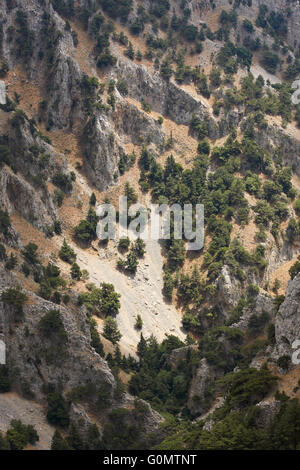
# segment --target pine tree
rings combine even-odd
[[[118,328],[117,323],[112,317],[108,316],[105,320],[104,331],[104,336],[110,341],[114,344],[118,343],[120,340],[122,336]]]
[[[147,343],[141,332],[140,342],[138,344],[137,349],[137,353],[140,359],[141,360],[144,356],[147,350]]]
[[[71,264],[71,263],[75,262],[77,257],[74,251],[68,244],[64,238],[63,244],[59,252],[59,256],[62,260]]]
[[[139,238],[134,242],[132,250],[138,257],[142,258],[145,254],[146,252],[145,248],[146,246],[144,241],[140,238]]]
[[[91,450],[103,450],[103,446],[101,441],[100,436],[99,430],[96,424],[91,424],[88,428],[87,436],[88,448]]]
[[[71,269],[71,275],[72,279],[79,281],[81,279],[82,275],[79,265],[77,263],[73,263]]]
[[[282,403],[280,411],[275,417],[272,422],[269,429],[269,437],[271,448],[278,450],[300,450],[300,405],[298,399],[293,399]]]
[[[134,189],[135,188],[132,188],[128,182],[125,185],[124,195],[127,197],[128,205],[128,209],[133,203],[134,205],[137,201],[138,197]]]
[[[64,438],[63,438],[61,434],[57,429],[54,433],[52,440],[51,446],[51,450],[71,450],[71,448]]]
[[[96,201],[96,196],[94,192],[91,194],[90,201],[90,205],[95,206],[97,199]]]
[[[127,257],[126,264],[126,269],[131,273],[136,273],[137,267],[139,263],[137,256],[132,250],[128,255]]]
[[[67,439],[67,441],[70,447],[76,450],[85,450],[85,446],[83,441],[81,438],[77,428],[74,423],[72,423],[70,429]]]
[[[136,318],[135,329],[140,330],[142,329],[143,325],[143,321],[141,315],[138,314]]]
[[[125,51],[124,54],[129,58],[132,60],[134,60],[135,56],[135,53],[131,42],[130,41],[128,47]]]
[[[118,364],[116,365],[120,366],[122,362],[122,357],[121,353],[120,348],[117,344],[115,347],[114,353],[114,357],[113,357],[115,364]]]

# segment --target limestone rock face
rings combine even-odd
[[[145,438],[146,439],[148,434],[154,433],[159,434],[158,425],[163,422],[163,418],[155,411],[151,407],[148,403],[143,400],[135,400],[127,394],[124,394],[121,401],[113,403],[113,407],[120,408],[127,411],[125,419],[126,425],[130,426],[136,429],[140,435],[136,435],[136,442],[141,441],[142,444]],[[102,416],[101,420],[95,418],[95,414],[88,413],[83,405],[72,403],[70,410],[70,422],[75,425],[83,441],[88,441],[89,445],[91,444],[88,440],[88,431],[90,426],[96,424],[99,430],[101,438],[103,436],[103,432],[105,425],[110,419],[106,416]]]
[[[211,403],[212,389],[218,374],[213,367],[208,364],[206,357],[200,360],[199,364],[194,372],[188,393],[188,398],[187,405],[192,415],[198,416],[207,411]],[[178,363],[186,360],[188,354],[195,353],[198,351],[197,345],[191,345],[173,350],[170,354],[168,360],[172,367],[176,367]]]
[[[28,120],[22,116],[8,124],[8,133],[4,142],[9,149],[10,155],[10,160],[13,164],[14,172],[9,166],[3,166],[0,172],[0,202],[1,206],[6,208],[9,214],[16,212],[33,225],[40,230],[44,230],[47,225],[52,226],[54,221],[59,218],[48,188],[46,182],[51,179],[56,172],[66,172],[67,166],[64,159],[60,159],[60,163],[54,148],[39,137],[35,128],[33,128]],[[47,162],[43,165],[43,161]]]
[[[256,419],[257,424],[260,428],[264,428],[270,424],[276,413],[278,413],[280,409],[280,401],[276,400],[269,401],[265,400],[260,402],[256,405],[259,409],[259,411],[258,415]]]
[[[212,366],[210,366],[204,357],[200,362],[192,381],[189,392],[188,405],[189,409],[193,415],[197,415],[201,414],[206,411],[209,406],[210,402],[211,394],[211,390],[210,390],[214,383],[216,378],[216,374]]]
[[[45,20],[44,13],[48,16],[50,25],[56,33],[52,66],[47,66],[38,59],[38,48],[35,48],[27,64],[29,77],[42,79],[47,90],[45,117],[47,128],[72,129],[75,123],[80,123],[81,129],[86,129],[86,120],[82,82],[84,75],[74,57],[75,50],[71,32],[65,29],[65,22],[54,10],[50,0],[45,0],[42,10],[37,4],[36,0],[29,0],[26,5],[28,27],[38,37],[42,37]],[[214,140],[227,134],[232,128],[236,128],[243,116],[236,110],[232,110],[216,120],[213,116],[211,107],[199,96],[178,85],[173,81],[167,82],[157,72],[119,57],[118,63],[111,73],[111,78],[126,80],[130,97],[138,101],[146,100],[153,110],[172,119],[175,123],[189,125],[194,114],[207,124],[209,137]],[[117,167],[120,156],[124,151],[124,144],[127,138],[136,143],[140,143],[142,138],[147,144],[152,142],[159,147],[165,137],[151,116],[145,117],[136,106],[120,100],[115,113],[93,113],[88,119],[95,122],[91,141],[83,150],[86,157],[85,164],[89,179],[100,189],[105,189],[113,183],[118,172]],[[3,55],[11,68],[17,63],[18,58],[12,49],[8,36],[8,28],[12,26],[15,20],[15,9],[3,8],[2,14],[4,27],[3,34]],[[211,2],[191,2],[189,7],[191,11],[191,22],[199,27],[203,15],[212,9]],[[299,25],[299,9],[296,2],[289,6],[293,14],[288,17],[288,32],[290,41],[297,40],[297,29]],[[292,150],[289,142],[283,142],[284,154],[289,161],[285,162],[299,168],[297,155],[299,148]],[[287,8],[287,0],[278,1],[268,0],[269,9],[279,12]],[[258,0],[254,0],[252,10],[241,4],[240,11],[250,17],[259,6]],[[111,136],[107,132],[108,125],[116,135],[117,144],[110,145]],[[228,8],[228,2],[221,0],[214,2],[217,8]],[[83,0],[80,5],[90,11],[90,2]],[[15,7],[23,7],[21,0],[15,0]],[[283,136],[282,140],[286,140],[289,136]],[[114,119],[117,123],[114,129]]]
[[[299,46],[300,42],[300,4],[299,0],[295,0],[291,5],[290,2],[288,6],[291,10],[291,15],[289,15],[288,22],[288,41],[292,48],[300,47]]]
[[[178,124],[182,124],[189,125],[194,113],[203,120],[207,117],[208,122],[209,134],[212,138],[217,138],[218,134],[218,129],[214,119],[208,115],[208,108],[200,99],[195,97],[174,83],[164,80],[158,72],[150,73],[148,69],[144,66],[126,62],[120,59],[117,68],[112,75],[118,79],[126,80],[128,87],[129,95],[133,98],[140,101],[145,100],[153,110],[168,117]]]
[[[181,361],[185,360],[187,355],[188,354],[193,351],[197,351],[197,349],[198,349],[196,345],[190,345],[188,346],[172,350],[169,356],[169,360],[170,364],[174,367]]]
[[[20,176],[13,173],[5,167],[0,173],[0,204],[5,207],[10,214],[16,212],[42,231],[46,225],[53,225],[53,222],[57,219],[56,210],[53,205],[51,198],[47,199],[45,203],[35,188],[33,187]]]
[[[46,384],[60,383],[67,392],[78,386],[92,383],[96,389],[107,385],[112,396],[115,385],[115,380],[105,361],[96,353],[90,345],[90,334],[88,321],[85,313],[82,309],[77,311],[77,316],[63,307],[59,307],[61,317],[68,340],[66,348],[61,349],[61,354],[55,351],[55,343],[51,344],[51,340],[42,336],[39,331],[39,322],[44,315],[51,310],[57,310],[58,306],[36,296],[32,295],[28,304],[24,306],[24,316],[22,321],[16,324],[13,309],[1,303],[0,315],[1,319],[0,324],[5,339],[9,369],[17,371],[12,381],[15,388],[21,393],[26,382],[30,388],[30,392],[38,402],[44,399],[43,388]],[[13,279],[7,277],[6,273],[2,272],[0,285],[1,293],[8,285],[15,285]],[[9,335],[9,330],[15,324],[13,336]]]
[[[300,144],[299,135],[290,134],[288,130],[284,130],[276,125],[270,125],[262,132],[257,132],[255,136],[258,144],[269,150],[272,155],[274,152],[274,148],[278,148],[282,155],[283,160],[283,164],[292,168],[295,173],[300,177]]]
[[[254,307],[248,308],[250,307],[245,307],[239,321],[231,325],[232,328],[238,328],[242,330],[242,331],[246,331],[248,327],[248,323],[251,316],[255,314],[259,316],[266,312],[270,318],[274,315],[275,309],[274,302],[272,298],[267,295],[263,293],[259,293],[255,299],[255,303]]]
[[[117,170],[117,165],[121,155],[125,152],[125,149],[120,146],[116,140],[108,119],[104,114],[99,114],[98,116],[90,119],[85,127],[84,131],[85,143],[84,147],[85,166],[88,176],[92,183],[96,185],[101,190],[105,189],[114,182],[114,175]]]
[[[114,184],[119,175],[120,157],[132,146],[146,144],[155,157],[160,155],[169,136],[157,119],[158,115],[171,119],[177,125],[189,126],[194,114],[207,126],[208,136],[213,142],[227,135],[245,120],[244,105],[236,106],[228,111],[222,107],[218,118],[214,115],[212,107],[213,100],[204,99],[188,82],[179,87],[174,78],[167,82],[152,66],[146,67],[126,59],[121,49],[112,41],[111,50],[119,57],[115,67],[97,70],[99,80],[105,85],[111,79],[124,81],[128,89],[128,99],[121,95],[117,86],[114,92],[115,101],[109,105],[107,86],[101,92],[90,78],[95,73],[96,59],[91,49],[75,49],[71,28],[66,27],[66,17],[58,14],[54,9],[52,0],[2,0],[0,10],[1,59],[8,64],[7,82],[0,80],[0,105],[7,104],[7,93],[12,99],[17,76],[22,68],[23,84],[37,83],[40,94],[36,96],[39,110],[20,97],[20,108],[32,107],[31,119],[27,119],[21,112],[0,111],[7,119],[0,143],[9,147],[12,163],[10,167],[4,164],[0,169],[0,208],[6,209],[9,214],[17,213],[41,231],[59,219],[59,211],[53,203],[52,178],[56,172],[67,173],[74,164],[73,154],[68,163],[63,155],[58,154],[38,129],[55,130],[59,138],[69,131],[80,138],[84,173],[91,184],[101,191]],[[99,356],[91,346],[90,326],[85,308],[59,306],[28,292],[28,300],[24,306],[24,316],[17,321],[13,308],[0,301],[0,338],[4,340],[7,347],[8,367],[13,390],[44,405],[48,385],[59,385],[64,396],[78,387],[93,386],[89,403],[73,403],[70,412],[71,421],[77,424],[81,434],[85,437],[89,425],[93,423],[90,407],[96,409],[98,398],[108,401],[108,409],[99,411],[96,420],[102,430],[109,421],[109,413],[116,408],[128,409],[128,424],[140,429],[145,433],[156,432],[163,418],[146,403],[118,390],[118,383],[105,360]],[[288,244],[282,240],[265,252],[269,263],[264,276],[248,273],[244,283],[233,276],[229,266],[225,265],[217,282],[216,303],[221,306],[222,321],[227,319],[231,309],[236,306],[250,283],[262,286],[278,266],[291,259],[300,251],[300,246]],[[293,342],[300,339],[300,273],[289,285],[286,298],[276,317],[276,343],[273,354],[274,358],[293,353]],[[239,25],[231,34],[233,42],[240,36],[238,43],[242,44],[246,34],[241,19],[248,18],[255,24],[260,4],[267,4],[269,12],[291,12],[287,15],[287,40],[291,48],[290,55],[300,46],[300,0],[252,0],[253,9],[244,2],[238,7]],[[283,164],[290,166],[300,178],[300,142],[293,126],[289,124],[285,130],[273,124],[256,132],[255,140],[273,155],[277,147],[282,154]],[[219,375],[204,357],[195,368],[188,394],[188,407],[192,416],[203,415],[211,405],[213,387]],[[190,0],[185,7],[192,12],[187,21],[199,27],[205,22],[207,14],[219,9],[215,16],[216,22],[222,8],[230,10],[234,3],[227,0]],[[54,339],[40,335],[40,320],[51,310],[59,310],[68,341],[62,349]],[[16,19],[18,10],[24,10],[29,31],[34,34],[32,53],[24,57],[18,52],[17,41],[9,39],[12,31],[17,35]],[[251,308],[245,308],[238,322],[230,326],[246,331],[251,315],[267,312],[271,317],[275,315],[273,300],[260,291]],[[223,43],[206,39],[209,51],[194,57],[195,63],[205,70],[212,60],[216,63],[216,56]],[[265,426],[277,410],[277,402],[260,402],[260,425]],[[171,351],[169,362],[174,367],[190,353],[196,351],[198,346],[188,346]],[[17,278],[0,267],[0,292],[17,284]],[[271,49],[274,39],[261,29],[253,34],[252,39],[258,38]],[[12,226],[10,240],[4,240],[5,245],[21,249],[21,239]],[[87,11],[95,13],[96,1],[80,0],[74,3]],[[80,193],[73,197],[85,204],[84,190],[92,190],[82,178]],[[168,15],[182,15],[181,3],[173,1]],[[154,25],[147,25],[143,33],[159,37]],[[129,20],[134,22],[139,2],[134,1]],[[255,357],[250,366],[259,367],[265,358]],[[142,108],[142,101],[148,103],[153,113],[147,113]],[[149,10],[153,2],[145,0],[142,5]],[[218,99],[223,99],[226,92],[220,88]],[[257,76],[263,68],[254,64]],[[140,283],[146,284],[149,279],[145,275]],[[77,27],[81,28],[73,18],[69,21]],[[91,32],[91,17],[86,32]],[[165,129],[170,124],[165,118]],[[291,207],[289,217],[295,214]],[[107,249],[104,256],[110,256]]]
[[[6,103],[6,85],[4,81],[0,81],[0,103],[1,105],[5,105]]]
[[[15,18],[18,10],[26,10],[26,17],[28,28],[33,34],[35,39],[42,38],[46,40],[43,31],[45,24],[45,15],[47,15],[56,31],[62,33],[58,39],[59,46],[62,51],[66,51],[73,47],[73,41],[71,33],[64,30],[65,22],[54,10],[50,0],[44,0],[42,8],[40,3],[35,0],[26,0],[26,9],[23,0],[14,0],[13,4],[13,8],[11,8],[10,2],[2,2],[1,7],[1,18],[3,25],[3,35],[2,48],[4,58],[11,68],[21,61],[16,49],[12,45],[9,32],[9,28],[14,27]],[[44,73],[39,56],[39,47],[34,47],[31,54],[26,59],[26,65],[30,78],[36,78]]]
[[[300,295],[300,273],[294,279],[289,282],[289,284],[286,295],[285,300],[282,304],[276,316],[275,327],[276,343],[275,352],[275,356],[279,357],[280,356],[287,355],[292,356],[293,350],[292,346],[295,341],[300,340],[300,305],[299,301]]]
[[[56,59],[55,69],[48,78],[49,88],[48,113],[48,124],[61,129],[72,128],[74,122],[83,121],[84,117],[82,107],[80,85],[83,75],[77,63],[73,58],[60,53]]]
[[[57,156],[59,156],[53,147],[39,136],[36,127],[26,118],[21,116],[9,123],[8,132],[8,144],[15,168],[28,180],[32,181],[35,177],[43,175],[47,178],[49,178],[57,171],[65,171],[67,167],[65,160],[60,158],[61,162],[59,164]],[[40,157],[42,155],[47,156],[46,163],[42,164]]]
[[[241,2],[238,10],[240,16],[245,16],[254,23],[257,17],[260,4],[265,4],[268,8],[269,12],[274,11],[278,13],[284,13],[284,15],[289,8],[290,13],[287,18],[287,41],[291,48],[295,49],[299,46],[300,36],[300,4],[299,0],[289,1],[291,0],[252,0],[250,9],[246,2],[244,3]],[[205,14],[214,8],[221,9],[223,8],[227,10],[232,7],[228,0],[214,0],[213,4],[208,0],[204,0],[200,3],[196,0],[192,0],[189,5],[191,12],[191,21],[197,26],[203,22],[205,22]],[[237,28],[236,33],[243,33],[242,28]],[[262,39],[270,39],[268,38],[263,38],[263,34]]]
[[[221,274],[218,280],[217,284],[218,300],[219,300],[224,312],[227,312],[231,308],[235,306],[241,296],[241,287],[240,282],[233,277],[230,273],[228,266],[224,265],[222,269]]]
[[[122,154],[126,153],[125,143],[129,141],[140,145],[144,142],[154,146],[155,153],[159,153],[159,149],[165,141],[166,135],[159,125],[153,118],[119,97],[116,105],[116,109],[111,113],[99,112],[87,122],[84,131],[84,138],[85,142],[84,147],[85,165],[89,178],[100,190],[104,190],[109,186],[113,184],[115,180],[115,175],[118,175],[118,163]]]
[[[157,432],[158,425],[164,421],[164,419],[159,413],[152,409],[150,405],[145,401],[141,399],[135,399],[127,394],[125,394],[124,399],[124,405],[129,409],[134,406],[133,414],[129,415],[129,422],[134,425],[138,427],[139,418],[142,418],[142,426],[145,433],[146,434]]]
[[[96,404],[102,397],[106,404],[105,408],[97,414],[97,421],[109,420],[109,413],[111,409],[122,407],[132,410],[135,406],[135,399],[127,394],[123,394],[119,399],[115,398],[116,381],[105,360],[100,357],[90,345],[91,341],[89,322],[84,307],[73,310],[62,307],[45,300],[32,293],[24,291],[29,299],[23,307],[24,314],[18,321],[13,308],[0,301],[0,337],[5,342],[7,362],[12,388],[21,395],[41,403],[45,403],[45,391],[49,385],[53,384],[60,387],[65,395],[78,387],[91,386],[91,391],[87,402],[83,405],[72,405],[70,412],[70,419],[82,428],[82,436],[93,421],[89,416],[89,407]],[[39,321],[51,310],[59,310],[64,329],[67,336],[67,343],[62,348],[54,335],[47,337],[40,332]],[[146,433],[154,431],[163,418],[145,402],[141,401],[143,406],[138,417],[130,411],[128,419],[134,422],[138,420]],[[9,287],[15,287],[18,283],[15,276],[0,269],[0,294]]]
[[[166,134],[157,121],[152,117],[124,100],[119,100],[116,106],[116,110],[112,116],[115,129],[118,135],[123,136],[125,140],[128,136],[134,144],[141,145],[142,143],[151,144],[158,149],[162,146],[166,138]]]
[[[82,439],[85,440],[88,438],[88,432],[89,426],[93,425],[94,423],[82,405],[77,403],[77,404],[72,403],[70,409],[70,423],[75,424],[78,431]]]

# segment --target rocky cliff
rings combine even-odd
[[[112,1],[18,0],[0,0],[0,296],[0,334],[7,347],[7,364],[0,381],[9,377],[10,389],[47,412],[50,393],[58,393],[67,406],[69,418],[86,441],[91,424],[97,424],[105,447],[113,432],[119,437],[111,445],[117,449],[122,441],[115,424],[120,422],[132,434],[136,433],[136,448],[152,445],[164,418],[154,409],[190,419],[198,418],[223,405],[227,397],[218,388],[218,378],[268,363],[275,374],[292,383],[295,397],[298,369],[286,358],[292,357],[294,341],[300,339],[299,294],[300,274],[288,283],[300,250],[299,207],[300,148],[299,113],[291,101],[291,81],[299,75],[300,4],[298,0],[206,1]],[[191,254],[173,240],[163,246],[155,241],[146,242],[146,255],[131,243],[129,251],[117,243],[99,244],[95,237],[95,203],[110,200],[116,207],[118,196],[126,193],[149,206],[151,202],[206,203],[206,243],[202,253]],[[116,342],[105,333],[107,311],[100,307],[98,287],[110,282],[122,294],[120,311],[116,319],[122,337]],[[261,403],[260,426],[265,428],[279,408],[267,399]],[[143,343],[160,355],[158,371],[143,366]],[[65,239],[71,252],[69,259],[60,255]],[[152,336],[165,340],[168,333],[170,342],[158,347]],[[134,259],[139,267],[130,271],[127,264]],[[99,343],[93,337],[92,318]],[[17,305],[23,293],[23,306]]]
[[[282,356],[286,355],[291,356],[299,347],[293,343],[299,341],[300,330],[299,327],[299,300],[298,302],[300,277],[299,274],[289,283],[285,299],[280,308],[276,317],[275,325],[276,343],[276,347],[275,351],[278,356]]]

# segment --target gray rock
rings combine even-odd
[[[283,163],[284,164],[291,167],[296,174],[300,177],[300,138],[298,138],[294,135],[290,135],[287,130],[285,130],[276,125],[269,125],[264,131],[260,131],[255,134],[255,137],[259,145],[260,145],[269,150],[272,155],[276,149],[282,155]]]
[[[274,352],[274,356],[277,358],[284,355],[292,356],[293,350],[292,346],[294,341],[300,340],[300,301],[299,303],[300,295],[300,273],[294,279],[290,281],[287,290],[285,300],[282,304],[276,316],[275,327],[276,344]]]
[[[45,389],[50,384],[54,385],[65,394],[71,392],[76,388],[91,384],[91,392],[87,401],[72,406],[70,417],[79,427],[83,434],[94,420],[89,417],[89,408],[93,407],[95,415],[95,404],[104,392],[107,404],[104,410],[96,412],[96,422],[100,424],[103,420],[109,420],[109,412],[113,409],[121,406],[132,410],[135,403],[134,398],[127,394],[123,394],[119,399],[115,398],[116,381],[105,360],[100,357],[91,346],[90,328],[85,308],[68,309],[45,300],[32,293],[24,291],[28,297],[28,302],[23,306],[24,316],[17,324],[14,320],[14,312],[12,308],[0,301],[0,333],[6,345],[6,355],[12,389],[20,394],[30,394],[30,398],[41,403],[45,403]],[[56,352],[57,345],[53,344],[54,340],[41,335],[39,328],[39,322],[48,311],[53,310],[60,310],[60,315],[68,340],[66,346],[60,352]],[[129,413],[129,418],[133,423],[138,419],[145,432],[155,432],[159,423],[164,420],[158,413],[152,410],[149,404],[142,402],[143,406],[138,415],[133,411]],[[15,275],[0,269],[0,294],[9,287],[18,285]]]
[[[242,315],[239,321],[229,326],[233,328],[238,328],[244,331],[246,331],[248,327],[248,323],[251,316],[255,314],[259,316],[263,313],[268,313],[271,319],[275,312],[275,307],[273,299],[268,295],[263,293],[259,293],[256,298],[254,307],[248,308],[249,307],[244,307]]]
[[[204,357],[200,362],[200,364],[196,371],[191,383],[187,405],[189,409],[193,415],[198,415],[204,413],[209,407],[212,396],[211,391],[217,376],[212,366],[210,366]]]
[[[217,281],[217,289],[218,301],[222,309],[223,313],[227,314],[228,310],[234,307],[241,297],[241,293],[242,289],[241,287],[241,283],[237,280],[231,275],[229,267],[225,264],[222,268],[221,274]]]
[[[37,190],[33,187],[20,176],[14,173],[7,168],[3,168],[0,173],[0,204],[6,208],[9,214],[16,212],[39,229],[43,230],[47,224],[52,226],[57,217],[55,208],[50,197],[43,201]]]
[[[70,408],[70,412],[69,414],[71,423],[75,424],[81,438],[85,441],[87,438],[88,428],[93,424],[94,424],[84,408],[81,404],[76,404],[72,403]]]
[[[259,411],[256,420],[257,425],[261,428],[264,428],[270,424],[275,415],[280,409],[280,401],[276,400],[268,401],[265,400],[260,402],[256,405],[258,407]]]
[[[178,124],[182,124],[189,125],[194,113],[208,124],[209,134],[212,138],[217,138],[218,134],[218,128],[214,118],[210,117],[206,105],[201,101],[200,97],[197,99],[174,83],[165,81],[158,72],[150,73],[148,69],[143,65],[139,65],[120,59],[118,63],[118,67],[113,71],[112,76],[118,79],[124,79],[128,85],[129,94],[131,97],[140,101],[145,100],[150,106],[155,111],[170,118]]]
[[[175,367],[181,361],[185,360],[189,352],[196,351],[199,349],[196,345],[190,345],[185,347],[179,348],[172,350],[170,354],[168,359],[172,366]]]
[[[6,85],[4,81],[0,81],[0,103],[1,105],[5,105],[6,103]]]

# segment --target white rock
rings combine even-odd
[[[0,81],[0,104],[5,105],[6,103],[6,85],[4,81]]]

